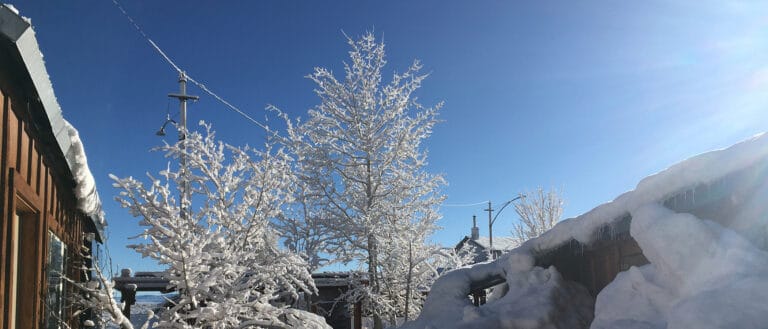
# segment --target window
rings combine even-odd
[[[67,266],[67,261],[66,254],[67,246],[53,233],[49,231],[49,244],[46,270],[47,286],[46,303],[45,324],[47,329],[56,329],[60,328],[60,321],[64,321],[64,312],[66,308],[66,297],[64,296],[66,289],[64,277]]]

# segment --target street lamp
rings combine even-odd
[[[510,204],[515,201],[526,197],[524,194],[519,194],[518,196],[504,203],[503,205],[496,214],[496,215],[492,217],[493,210],[491,205],[491,201],[488,201],[488,208],[484,211],[488,211],[489,215],[488,220],[489,218],[489,249],[492,256],[495,260],[495,255],[493,252],[493,240],[492,229],[493,225],[501,212]]]
[[[177,125],[176,121],[175,121],[168,115],[166,120],[161,127],[156,133],[157,136],[164,136],[166,135],[165,128],[166,127],[168,123],[173,123],[174,126]]]

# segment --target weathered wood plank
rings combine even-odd
[[[20,120],[19,129],[19,133],[17,162],[18,164],[17,170],[21,175],[22,179],[28,182],[28,176],[29,148],[30,140],[29,142],[29,137],[26,131],[26,122]]]

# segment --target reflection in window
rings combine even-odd
[[[53,233],[49,232],[49,245],[46,271],[47,283],[46,306],[46,328],[51,329],[56,329],[62,327],[58,324],[63,320],[66,299],[64,295],[65,289],[65,280],[62,279],[67,264],[66,253],[67,246]]]

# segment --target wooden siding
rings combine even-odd
[[[9,85],[6,81],[0,84],[0,107],[2,111],[2,121],[0,128],[2,139],[2,153],[0,185],[0,195],[2,199],[2,225],[0,231],[0,278],[0,310],[0,329],[9,328],[11,324],[10,311],[15,304],[17,323],[16,328],[42,328],[44,324],[45,297],[47,281],[44,274],[48,252],[48,232],[54,232],[67,246],[69,267],[66,271],[71,278],[79,279],[80,274],[73,265],[81,258],[76,254],[83,243],[83,232],[89,219],[76,207],[76,201],[73,191],[74,183],[66,163],[51,132],[39,132],[37,127],[48,127],[48,123],[40,124],[30,124],[34,119],[31,113],[44,113],[40,104],[15,90],[2,90]],[[17,286],[19,299],[11,300],[11,283],[12,267],[10,253],[14,244],[18,244],[19,265],[17,270],[20,280]],[[16,212],[20,214],[18,242],[11,239],[13,217]],[[71,320],[69,325],[78,326],[77,320]]]
[[[574,240],[558,248],[543,255],[536,256],[536,265],[543,267],[554,266],[560,272],[564,279],[582,284],[590,293],[594,297],[617,276],[619,272],[627,270],[632,266],[641,266],[649,263],[636,241],[626,232],[618,233],[608,233],[609,228],[607,226],[600,235],[605,235],[588,246],[582,244]]]

